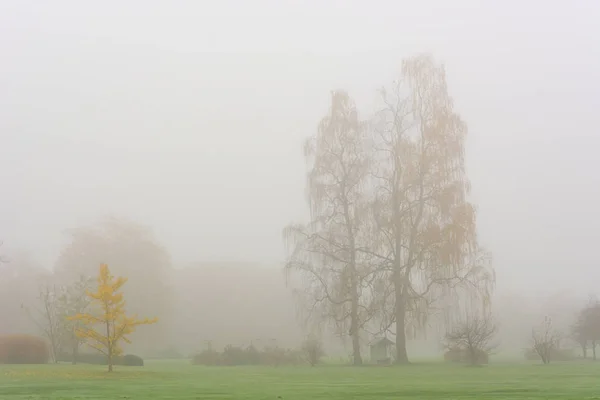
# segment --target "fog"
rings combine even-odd
[[[149,227],[170,255],[170,284],[179,300],[163,346],[176,344],[189,353],[211,340],[240,344],[263,338],[295,346],[305,334],[295,316],[297,306],[282,274],[285,255],[281,234],[284,225],[309,218],[305,195],[306,167],[302,153],[303,140],[316,132],[318,122],[328,110],[331,89],[346,89],[366,116],[374,110],[378,89],[397,77],[403,59],[426,51],[445,64],[449,91],[469,128],[465,160],[477,210],[479,241],[492,252],[497,277],[494,304],[504,325],[500,337],[507,347],[522,348],[532,323],[552,310],[567,322],[569,313],[599,291],[600,273],[595,247],[600,226],[599,158],[600,51],[600,4],[593,1],[560,2],[424,1],[230,1],[190,1],[104,2],[92,4],[73,1],[0,2],[0,237],[2,254],[10,261],[2,267],[29,264],[51,271],[70,240],[67,230],[95,224],[107,216],[124,218]],[[15,304],[33,301],[36,282],[20,292],[14,304],[0,303],[3,331],[36,330]],[[507,323],[517,308],[525,325]],[[556,299],[566,311],[557,311]]]

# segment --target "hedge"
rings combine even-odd
[[[12,335],[0,336],[0,364],[44,364],[48,363],[50,356],[50,352],[47,344],[44,339],[34,336],[24,335]]]
[[[84,364],[103,365],[108,365],[108,360],[105,354],[98,353],[81,353],[77,355],[76,362]],[[142,358],[136,355],[129,354],[124,356],[118,356],[113,358],[113,365],[130,366],[143,366],[144,362]],[[72,362],[72,355],[64,353],[59,356],[58,360],[62,362]]]
[[[444,359],[446,362],[461,363],[488,364],[489,360],[488,354],[484,351],[480,349],[475,349],[474,360],[471,359],[472,355],[470,354],[469,350],[462,348],[452,348],[447,351],[444,355]]]

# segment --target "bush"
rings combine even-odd
[[[578,359],[573,349],[557,349],[555,348],[550,350],[549,355],[550,361],[572,361]],[[529,348],[524,350],[524,356],[526,360],[533,361],[538,361],[542,359],[537,352],[533,349]]]
[[[79,353],[77,357],[76,363],[96,365],[108,365],[108,360],[107,356],[101,353]],[[113,358],[113,365],[132,366],[143,366],[144,362],[142,358],[136,355],[131,355],[130,354],[123,356],[118,356]],[[67,353],[61,353],[58,358],[58,361],[63,362],[72,362],[72,355]]]
[[[304,354],[305,359],[311,366],[315,366],[316,364],[320,363],[322,357],[324,356],[324,352],[322,342],[316,338],[312,337],[308,337],[304,342],[302,346],[302,350]]]
[[[468,350],[466,349],[456,347],[448,350],[444,355],[444,360],[447,362],[482,365],[483,364],[488,364],[489,360],[488,354],[484,351],[480,349],[475,349],[475,362],[472,362],[471,357]]]
[[[128,366],[144,366],[144,362],[142,358],[138,356],[130,354],[123,356],[123,364],[121,365]]]
[[[221,352],[210,349],[204,350],[192,356],[192,364],[198,365],[215,366],[259,365],[297,365],[303,363],[303,356],[302,352],[278,347],[270,347],[260,350],[251,345],[245,348],[229,345]]]
[[[205,365],[212,366],[221,365],[221,354],[214,350],[210,349],[206,349],[192,356],[192,364],[199,365]]]
[[[0,364],[45,364],[49,362],[50,352],[47,343],[42,339],[34,336],[26,335],[9,335],[5,336],[0,336]]]

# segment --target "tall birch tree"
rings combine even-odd
[[[307,225],[290,225],[283,232],[288,245],[289,255],[285,270],[298,273],[302,279],[303,300],[311,318],[332,322],[340,335],[351,337],[353,365],[362,365],[361,346],[361,332],[372,314],[369,303],[371,271],[370,256],[358,249],[365,247],[368,236],[365,226],[368,205],[365,188],[369,175],[370,153],[364,124],[360,121],[355,105],[345,91],[333,91],[329,113],[320,122],[317,134],[306,140],[305,155],[308,168],[307,194],[311,217]]]
[[[407,336],[426,324],[433,306],[452,299],[458,301],[460,294],[487,299],[493,286],[494,278],[488,255],[479,248],[477,239],[475,207],[468,201],[469,185],[465,168],[465,140],[468,127],[454,108],[453,102],[448,93],[444,68],[426,54],[403,61],[400,79],[394,83],[392,90],[381,90],[383,106],[374,119],[373,128],[374,154],[375,164],[371,171],[376,192],[373,207],[378,244],[367,251],[379,261],[381,271],[385,272],[378,283],[382,330],[393,330],[396,340],[396,363],[408,363],[406,347]]]

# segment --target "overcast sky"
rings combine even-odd
[[[366,117],[373,109],[377,89],[397,77],[402,58],[427,51],[446,64],[451,94],[470,128],[467,157],[474,199],[478,205],[482,243],[494,252],[499,288],[531,286],[591,291],[600,286],[600,257],[598,247],[600,188],[600,2],[592,0],[554,1],[391,1],[266,0],[252,1],[20,1],[0,0],[0,237],[10,249],[23,248],[32,251],[40,262],[50,267],[64,242],[63,230],[92,222],[106,213],[126,217],[150,225],[169,249],[177,266],[196,261],[244,261],[274,264],[284,258],[280,231],[287,222],[301,220],[306,213],[304,198],[305,168],[301,152],[301,140],[312,133],[327,109],[330,89],[347,88]]]

